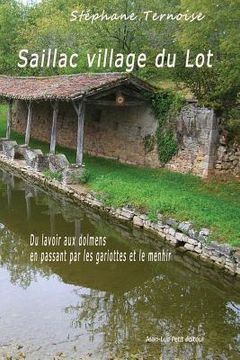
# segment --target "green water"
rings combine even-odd
[[[64,199],[45,192],[5,172],[0,172],[0,359],[7,359],[8,355],[15,359],[55,359],[106,359],[240,359],[240,285],[232,278],[205,266],[185,254],[177,252],[162,242],[140,231],[117,224],[88,209],[74,206]],[[68,254],[86,251],[93,252],[94,260],[97,252],[116,251],[128,254],[134,250],[145,252],[171,252],[173,256],[170,262],[113,262],[109,261],[101,263],[77,261],[71,264],[64,262],[31,261],[30,256],[34,249],[30,245],[30,234],[52,236],[83,236],[106,237],[106,246],[84,247],[76,243],[67,247]],[[45,247],[40,244],[35,249],[38,255],[45,252],[63,252],[65,248],[61,245]]]

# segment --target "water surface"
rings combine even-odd
[[[137,354],[139,359],[240,359],[240,306],[239,285],[234,279],[205,266],[185,254],[177,253],[163,242],[138,230],[114,223],[93,211],[72,205],[64,199],[45,192],[3,171],[0,174],[0,359],[5,359],[7,354],[14,356],[25,354],[27,359],[52,359],[54,355],[58,358],[73,359],[110,359],[115,357],[126,359],[132,354]],[[64,263],[43,263],[30,261],[31,246],[28,239],[32,233],[36,234],[78,236],[82,235],[107,236],[107,247],[110,251],[117,250],[129,253],[133,250],[154,251],[170,251],[174,253],[173,261],[153,263],[146,262],[104,263],[99,264],[78,262],[71,265]],[[76,245],[68,249],[74,251],[82,250]],[[45,250],[39,245],[38,252]],[[95,251],[107,250],[98,247]]]

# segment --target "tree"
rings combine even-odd
[[[0,0],[0,73],[3,74],[13,73],[17,71],[17,51],[16,51],[18,44],[17,42],[18,34],[23,22],[23,6],[19,5],[17,1],[13,0]]]
[[[61,51],[70,53],[77,52],[81,54],[78,67],[74,69],[64,69],[60,72],[79,72],[90,71],[85,61],[87,52],[94,52],[101,48],[113,48],[115,52],[120,52],[124,54],[145,52],[149,61],[142,75],[147,76],[152,75],[156,76],[156,70],[152,64],[152,59],[157,49],[166,46],[171,46],[174,42],[176,24],[163,23],[144,20],[140,15],[138,21],[97,21],[93,23],[88,21],[78,22],[80,21],[70,22],[70,15],[74,9],[80,12],[89,10],[90,14],[101,13],[103,9],[108,14],[129,14],[133,13],[142,15],[146,8],[145,1],[141,0],[135,1],[127,0],[99,1],[82,1],[80,5],[78,1],[72,0],[70,3],[62,0],[46,0],[34,7],[28,8],[26,20],[23,29],[20,33],[19,38],[23,39],[26,47],[32,52],[39,52],[44,48],[57,48]],[[180,0],[163,0],[161,4],[161,12],[172,12],[176,7]],[[156,0],[151,0],[149,5],[153,11],[159,12],[159,2]],[[114,71],[114,68],[99,69],[91,67],[91,71]],[[46,69],[41,70],[37,69],[33,74],[46,73]],[[59,73],[59,69],[49,69],[47,73]],[[139,69],[135,68],[135,71],[139,73]],[[123,71],[123,69],[117,69],[117,71]]]
[[[195,0],[162,0],[160,5],[158,0],[149,0],[147,9],[145,0],[82,0],[80,4],[78,0],[44,0],[31,6],[22,6],[15,0],[0,0],[0,71],[4,74],[33,75],[47,75],[63,73],[77,73],[90,71],[86,59],[86,53],[95,53],[98,49],[113,48],[115,53],[120,52],[124,54],[134,53],[138,54],[144,52],[147,56],[147,63],[144,69],[134,68],[134,73],[148,80],[152,80],[158,84],[161,79],[166,78],[182,84],[189,88],[199,101],[221,111],[225,111],[235,107],[238,101],[240,85],[240,38],[238,28],[240,13],[239,0]],[[78,66],[74,68],[51,68],[21,69],[17,68],[19,50],[23,48],[29,49],[29,53],[41,53],[43,49],[54,48],[69,55],[75,52],[80,54]],[[72,10],[85,11],[92,13],[101,13],[104,9],[107,14],[141,14],[137,21],[97,21],[93,23],[89,21],[78,21],[70,22]],[[143,12],[149,9],[156,13],[175,14],[188,12],[189,14],[201,12],[205,15],[205,19],[201,21],[176,21],[166,20],[160,21],[144,20]],[[191,54],[195,56],[200,53],[207,53],[210,49],[214,55],[213,67],[185,68],[186,49],[191,49]],[[154,65],[154,58],[164,47],[168,53],[177,53],[177,62],[176,67],[171,69],[167,68],[157,69]],[[124,68],[104,68],[92,67],[91,71],[124,71]]]
[[[240,5],[239,0],[211,0],[213,1],[203,0],[194,1],[188,0],[182,0],[182,12],[188,9],[190,13],[195,13],[200,11],[205,15],[205,19],[200,22],[183,22],[178,33],[178,43],[180,56],[189,48],[195,56],[199,53],[203,53],[211,49],[214,55],[214,62],[212,68],[195,68],[185,69],[183,57],[179,67],[176,69],[175,76],[186,84],[200,101],[221,111],[225,111],[235,106],[238,100],[240,88],[240,38],[239,31]]]

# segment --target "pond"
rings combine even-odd
[[[236,359],[240,358],[240,286],[234,278],[203,264],[185,253],[178,252],[152,235],[116,222],[90,209],[73,205],[64,198],[52,193],[47,193],[4,171],[0,171],[0,358],[4,359],[11,355],[13,358],[40,359],[88,359]],[[30,241],[31,234],[39,238],[39,242],[35,249],[37,254],[64,253],[64,244],[42,242],[42,238],[49,239],[66,236],[82,240],[83,244],[69,242],[67,248],[68,253],[78,254],[85,250],[95,257],[96,253],[108,253],[103,261],[83,261],[79,258],[71,263],[64,261],[55,261],[49,258],[34,258],[33,246]],[[111,261],[108,255],[115,252],[128,254],[135,250],[138,253],[172,253],[170,261],[129,261]],[[99,239],[94,246],[83,241],[90,238]]]

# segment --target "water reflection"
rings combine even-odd
[[[166,244],[161,243],[137,230],[113,224],[95,212],[72,205],[65,199],[52,194],[48,195],[37,188],[23,182],[5,172],[0,172],[0,179],[0,260],[2,279],[0,286],[1,294],[5,294],[0,300],[0,350],[5,341],[10,347],[19,340],[26,348],[26,354],[31,353],[30,359],[38,358],[40,353],[43,358],[57,350],[65,351],[69,359],[91,352],[94,358],[107,359],[110,354],[116,354],[126,360],[128,354],[139,354],[147,359],[193,359],[236,359],[240,356],[239,333],[240,326],[239,295],[239,286],[235,280],[213,270],[202,267],[200,263],[184,254],[175,253],[173,262],[153,264],[145,263],[105,263],[101,264],[75,263],[71,265],[55,263],[50,264],[30,263],[29,256],[32,250],[29,244],[30,233],[69,235],[90,234],[94,236],[106,235],[108,239],[108,249],[113,250],[129,251],[140,248],[145,250],[166,248]],[[180,341],[189,336],[205,340],[198,343]],[[154,342],[145,340],[150,337],[162,340]],[[27,325],[30,318],[34,319],[34,326]],[[20,323],[24,324],[25,330],[23,334]],[[14,314],[9,313],[11,308]]]

